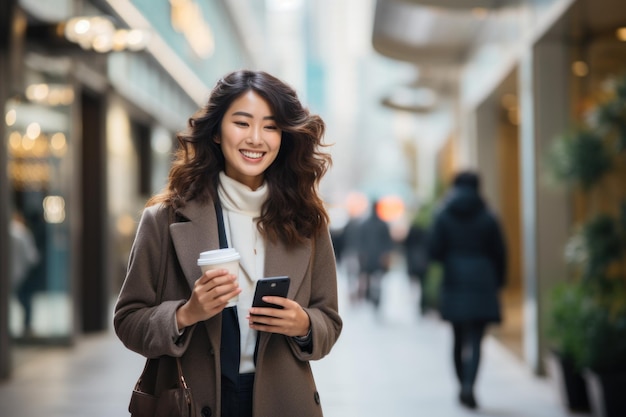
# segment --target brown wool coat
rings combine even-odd
[[[194,283],[202,274],[196,263],[199,252],[219,248],[216,217],[212,202],[205,206],[192,202],[177,212],[176,221],[169,226],[174,251],[167,264],[167,284],[163,294],[163,302],[155,307],[157,277],[161,257],[161,244],[168,219],[167,212],[159,205],[145,209],[141,219],[131,253],[127,275],[115,308],[114,324],[117,335],[126,347],[146,357],[172,356],[181,357],[184,375],[194,395],[198,416],[220,417],[220,352],[221,314],[187,328],[179,339],[176,332],[175,310],[187,300]],[[287,247],[281,244],[266,243],[265,276],[289,275],[292,279],[288,297],[298,302],[310,316],[313,341],[312,353],[304,352],[292,338],[277,334],[261,333],[257,361],[253,404],[254,417],[307,417],[322,416],[322,409],[309,362],[320,359],[328,354],[340,335],[342,323],[338,310],[336,267],[330,237],[327,232],[301,245]],[[172,383],[173,376],[161,371],[157,380],[157,391]]]

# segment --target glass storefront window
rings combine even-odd
[[[72,333],[72,317],[70,283],[70,229],[69,225],[70,167],[71,107],[74,100],[74,92],[63,74],[46,72],[35,68],[28,68],[24,74],[25,87],[23,92],[5,103],[6,142],[8,158],[7,172],[11,194],[10,205],[12,212],[11,228],[13,265],[12,272],[12,292],[9,304],[9,329],[17,341],[30,342],[54,339],[68,339]],[[48,61],[40,57],[37,62],[44,64]]]

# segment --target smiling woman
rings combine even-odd
[[[230,73],[217,82],[205,107],[189,120],[189,130],[178,135],[179,149],[170,172],[168,186],[148,202],[138,229],[127,274],[115,311],[115,331],[127,347],[149,358],[162,357],[160,364],[175,366],[173,357],[179,358],[185,378],[194,395],[193,404],[205,415],[214,415],[220,407],[222,416],[322,416],[320,400],[308,361],[321,359],[329,353],[340,335],[343,323],[338,313],[337,278],[329,228],[329,218],[317,189],[331,162],[330,156],[322,151],[325,125],[321,118],[305,109],[291,87],[267,73],[243,70]],[[196,262],[199,253],[225,247],[234,248],[240,255],[238,277],[221,268],[202,273]],[[262,300],[273,306],[251,307],[257,281],[270,276],[289,276],[291,284],[287,296],[266,296]],[[158,266],[163,258],[168,259],[164,289],[158,282]],[[156,383],[156,396],[172,383],[161,377]],[[237,296],[237,306],[227,307],[227,301]],[[167,253],[161,253],[162,246],[169,248]],[[162,294],[160,304],[154,302]]]

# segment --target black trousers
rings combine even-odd
[[[461,322],[457,323],[453,323],[454,341],[453,355],[456,374],[463,390],[469,392],[473,390],[479,367],[481,354],[481,344],[485,330],[486,324],[483,322]]]
[[[222,378],[222,417],[252,417],[252,403],[254,379],[254,373],[240,374],[238,383],[235,384],[227,378]]]
[[[222,386],[222,408],[221,413],[222,417],[252,417],[252,401],[254,381],[254,373],[239,374],[240,350],[240,334],[236,307],[225,308],[222,314],[221,364],[222,370],[221,384]]]

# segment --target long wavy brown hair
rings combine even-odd
[[[225,159],[220,147],[213,139],[220,136],[221,121],[232,102],[250,89],[266,100],[273,112],[277,126],[282,130],[281,145],[277,157],[264,173],[264,179],[268,186],[269,195],[262,208],[258,226],[260,233],[272,241],[280,240],[288,244],[298,243],[322,231],[328,224],[329,218],[318,192],[319,182],[332,163],[330,154],[322,152],[325,124],[319,116],[312,114],[303,106],[292,88],[272,75],[261,71],[240,70],[228,74],[217,82],[211,93],[207,105],[189,119],[187,132],[177,133],[178,147],[169,175],[168,183],[163,191],[149,199],[146,206],[164,202],[176,208],[182,208],[188,201],[196,200],[204,204],[217,197],[218,174],[225,169]]]

